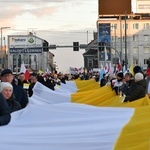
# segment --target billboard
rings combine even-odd
[[[17,53],[42,53],[43,41],[42,39],[38,38],[35,36],[28,35],[26,36],[8,36],[8,50],[10,54]]]
[[[101,23],[99,24],[98,25],[98,39],[99,47],[99,51],[100,57],[99,55],[100,61],[104,61],[105,59],[105,47],[107,52],[108,58],[107,60],[110,61],[111,59],[111,24],[109,23]]]
[[[150,13],[150,0],[136,0],[136,13]]]
[[[131,6],[131,0],[99,0],[99,5],[98,3],[99,8],[98,6],[99,11],[99,15],[110,15],[119,14],[123,14],[128,13],[126,14],[131,14],[132,11]]]

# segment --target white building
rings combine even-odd
[[[130,15],[111,15],[99,16],[99,18],[97,22],[97,24],[110,24],[111,30],[110,37],[111,35],[111,48],[112,46],[111,53],[112,57],[111,60],[113,60],[113,58],[118,57],[122,60],[126,59],[125,58],[125,45],[126,43],[127,51],[126,49],[127,55],[128,65],[132,65],[131,64],[135,65],[139,65],[145,67],[147,67],[146,61],[150,58],[150,15],[148,14],[132,14]],[[120,56],[117,55],[115,49],[119,52]],[[125,28],[125,21],[126,23],[126,31]]]
[[[27,69],[30,70],[34,71],[41,70],[46,71],[48,67],[49,68],[51,69],[50,66],[50,62],[54,60],[50,60],[50,55],[49,48],[45,46],[48,46],[48,42],[40,38],[33,35],[34,34],[30,34],[28,35],[8,35],[8,68],[9,68],[14,72],[19,72],[19,70],[21,66],[22,63],[24,63]]]

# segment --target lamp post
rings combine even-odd
[[[125,11],[125,68],[127,71],[127,29],[126,18],[127,16]]]
[[[1,58],[1,62],[0,63],[1,63],[1,67],[3,67],[2,62],[3,64],[2,60],[3,56],[3,48],[2,37],[2,33],[3,29],[11,28],[9,27],[2,27],[0,28],[1,30],[1,54],[0,52],[1,56],[0,54]]]
[[[120,61],[122,64],[122,17],[120,15]]]
[[[115,32],[115,50],[116,48],[116,25],[114,26],[110,26],[114,28]],[[115,52],[115,60],[116,58],[116,50]]]

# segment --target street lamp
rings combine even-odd
[[[3,52],[2,54],[3,47],[2,38],[2,30],[4,29],[11,28],[9,27],[2,27],[0,28],[1,30],[1,60],[0,64],[1,62],[1,67],[4,67],[2,66],[2,62],[3,54],[2,56]]]
[[[127,17],[126,19],[127,16],[125,11],[125,68],[127,71],[127,62],[128,64],[127,60],[128,62],[127,57],[127,23],[126,25],[127,22],[126,21]]]

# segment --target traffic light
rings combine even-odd
[[[100,42],[99,41],[98,46],[99,51],[104,51],[104,47],[105,43],[104,42]]]
[[[49,47],[49,43],[45,40],[43,42],[43,50],[44,52],[48,52],[49,50],[48,45]]]
[[[73,51],[79,51],[79,42],[73,42]]]

